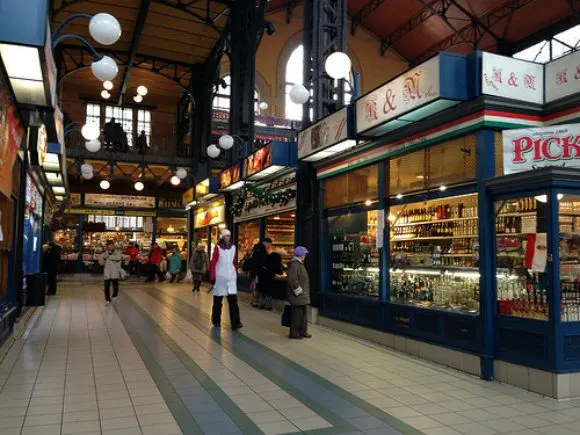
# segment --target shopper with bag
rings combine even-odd
[[[104,291],[107,305],[111,304],[110,286],[113,285],[113,300],[117,299],[119,288],[119,280],[123,278],[124,272],[121,267],[122,259],[122,253],[115,248],[113,241],[107,241],[106,248],[99,262],[104,267],[104,271],[103,275],[104,279]]]
[[[195,249],[192,254],[190,261],[189,268],[192,274],[192,278],[194,285],[192,292],[199,292],[201,287],[201,283],[209,270],[209,262],[207,254],[205,251],[205,247],[201,244],[197,242]]]
[[[243,270],[250,272],[251,282],[250,286],[252,291],[252,306],[258,308],[256,307],[264,308],[265,304],[265,288],[269,273],[268,272],[268,255],[271,249],[272,239],[266,238],[261,242],[256,244],[252,250],[252,254],[244,263]]]
[[[289,338],[293,339],[312,338],[307,329],[307,306],[310,305],[310,289],[308,273],[304,264],[304,260],[309,252],[305,247],[299,246],[294,249],[294,257],[288,264],[288,288],[287,295],[291,308],[291,312],[290,331]]]
[[[169,260],[169,273],[171,274],[170,283],[174,283],[178,277],[180,273],[181,267],[181,255],[176,247],[170,255]]]
[[[231,241],[231,232],[225,228],[220,235],[220,240],[214,250],[210,265],[210,274],[213,287],[212,324],[216,327],[220,327],[222,310],[223,298],[227,296],[230,315],[231,325],[232,330],[239,330],[242,326],[237,299],[237,255],[236,248]]]
[[[159,268],[162,258],[162,250],[156,242],[153,242],[151,248],[149,255],[149,271],[147,280],[145,282],[155,282],[155,276],[158,275],[160,281],[164,280]]]

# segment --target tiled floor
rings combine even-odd
[[[100,287],[90,284],[61,283],[59,295],[35,314],[23,337],[14,343],[0,365],[0,435],[102,434],[209,434],[270,434],[295,433],[320,434],[494,434],[499,433],[564,435],[580,434],[580,401],[558,402],[508,386],[490,383],[318,327],[312,327],[313,340],[291,341],[284,336],[288,331],[279,325],[279,315],[254,310],[242,304],[243,331],[234,334],[227,327],[227,308],[220,331],[209,327],[210,294],[192,294],[185,285],[124,284],[119,301],[105,308]]]

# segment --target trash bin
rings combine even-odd
[[[26,291],[26,306],[41,306],[45,305],[45,295],[46,291],[47,279],[46,274],[42,273],[32,274],[26,275],[27,290]]]

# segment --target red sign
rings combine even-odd
[[[15,106],[12,104],[11,97],[6,86],[0,80],[0,191],[9,198],[12,193],[12,185],[13,179],[12,174],[12,170],[20,144],[24,135],[24,131],[16,112]]]
[[[261,148],[251,155],[246,158],[245,163],[245,176],[249,177],[255,174],[272,165],[272,145],[270,144]]]

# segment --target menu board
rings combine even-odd
[[[89,206],[100,206],[126,208],[155,208],[155,197],[136,196],[120,195],[96,194],[85,194],[85,205]]]
[[[271,166],[272,166],[272,144],[268,144],[255,152],[249,156],[245,160],[245,171],[246,177],[249,177]]]
[[[236,165],[222,171],[219,175],[219,188],[222,189],[226,188],[240,181],[240,164]]]

